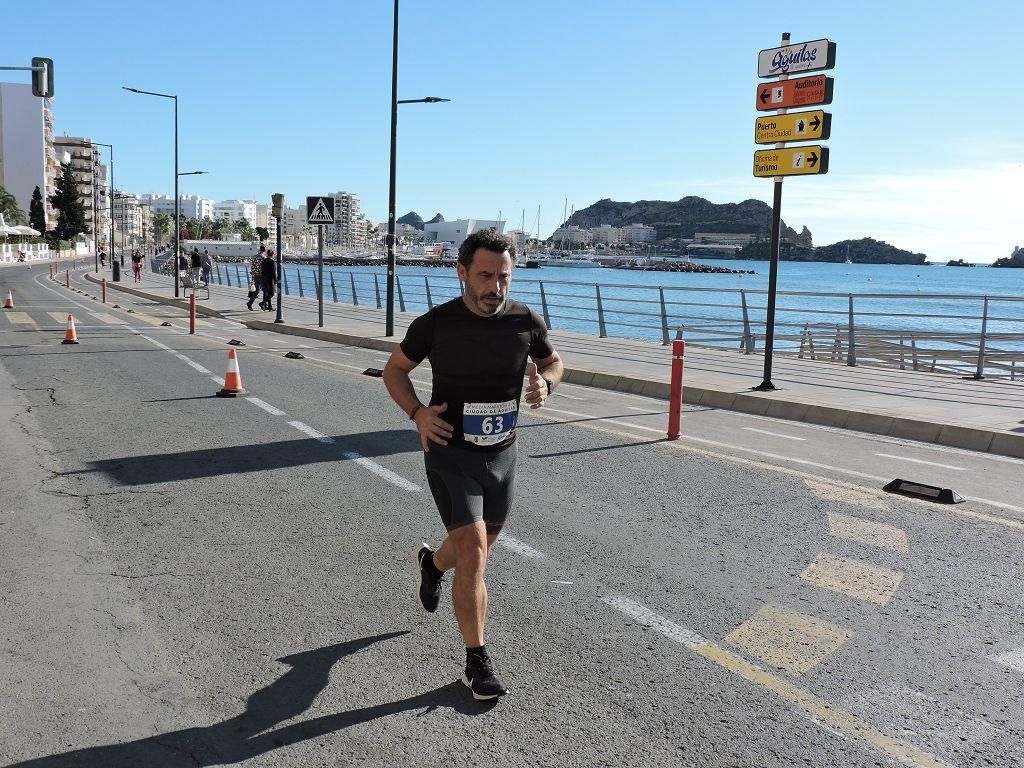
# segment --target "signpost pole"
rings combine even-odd
[[[769,289],[766,314],[763,381],[753,389],[759,391],[773,391],[777,389],[772,381],[772,374],[774,339],[778,271],[780,254],[781,205],[783,177],[777,176],[774,182],[773,209],[770,236],[770,262]],[[790,41],[790,33],[786,32],[782,36],[782,46],[786,46]],[[788,80],[788,75],[781,75],[780,80]],[[786,145],[780,143],[775,146],[780,149]],[[784,114],[786,110],[779,110],[779,114]]]
[[[324,327],[323,290],[323,232],[324,228],[323,225],[318,225],[318,271],[319,275],[318,280],[318,319],[320,328]]]

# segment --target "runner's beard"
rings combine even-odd
[[[485,294],[483,297],[476,293],[467,281],[465,285],[465,290],[466,294],[475,307],[482,313],[488,315],[496,315],[503,307],[506,299],[495,294]],[[497,303],[490,304],[483,301],[487,298],[499,298]]]

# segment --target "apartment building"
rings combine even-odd
[[[227,200],[213,203],[211,218],[215,220],[225,220],[231,222],[237,221],[243,218],[255,227],[257,218],[257,202],[252,200]]]
[[[179,197],[179,206],[181,214],[184,218],[201,220],[208,217],[212,219],[214,201],[202,198],[196,195],[183,196]],[[174,196],[145,194],[139,196],[139,203],[150,207],[154,216],[161,213],[165,213],[173,218],[175,210]]]
[[[85,209],[86,233],[91,239],[95,237],[95,232],[99,233],[98,239],[102,241],[109,230],[110,220],[106,200],[106,190],[107,168],[101,161],[100,148],[87,138],[63,135],[55,137],[53,144],[60,162],[69,162],[81,198]]]
[[[52,101],[33,96],[30,84],[0,83],[0,185],[16,198],[18,205],[27,217],[33,192],[38,185],[43,198],[47,231],[56,225],[56,212],[48,201],[56,190],[56,181],[60,171],[58,158],[54,143]]]

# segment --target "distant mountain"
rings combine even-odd
[[[995,261],[992,266],[1002,268],[1024,268],[1024,248],[1016,247],[1010,257],[1002,258]]]
[[[584,209],[575,212],[566,223],[584,228],[590,228],[605,224],[617,227],[637,223],[655,227],[659,241],[693,237],[696,232],[754,234],[768,237],[773,209],[763,201],[751,199],[738,203],[716,204],[697,196],[689,196],[676,201],[655,201],[619,202],[603,199]],[[783,222],[781,230],[783,238],[808,247],[812,245],[812,234],[805,226],[800,234]]]
[[[826,246],[808,248],[784,242],[780,248],[780,259],[786,261],[806,261],[840,263],[845,262],[848,253],[852,263],[881,264],[925,264],[927,257],[922,253],[913,253],[871,238],[862,238],[857,240],[845,240]],[[746,246],[735,254],[735,260],[769,260],[770,256],[769,242],[761,241]]]
[[[432,224],[439,223],[444,223],[445,219],[441,213],[437,213],[428,223]]]
[[[424,220],[415,212],[410,212],[396,220],[398,224],[407,224],[418,230],[424,230]]]

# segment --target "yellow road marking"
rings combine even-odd
[[[903,529],[884,523],[865,520],[837,513],[828,513],[828,518],[830,533],[838,537],[868,545],[899,552],[908,552],[908,538],[906,533]]]
[[[770,691],[801,709],[813,718],[843,733],[866,742],[881,752],[904,764],[918,768],[951,768],[948,764],[914,746],[886,734],[852,714],[836,707],[788,681],[749,662],[724,648],[709,644],[696,646],[693,650],[698,654],[743,678]]]
[[[814,617],[765,605],[760,611],[735,629],[724,638],[726,642],[743,650],[755,658],[796,675],[807,672],[840,647],[853,635],[841,627]]]
[[[28,325],[37,330],[39,330],[38,326],[28,313],[24,312],[17,312],[7,311],[2,314],[12,323],[19,324]]]
[[[853,505],[882,510],[887,510],[889,507],[886,500],[878,497],[874,494],[858,488],[851,488],[827,482],[805,478],[804,483],[815,495],[825,499]]]
[[[131,319],[138,319],[145,323],[156,326],[160,326],[164,321],[163,319],[159,319],[136,311],[132,315]]]
[[[822,553],[800,574],[800,578],[825,589],[883,606],[891,600],[903,579],[903,573],[898,571]]]

